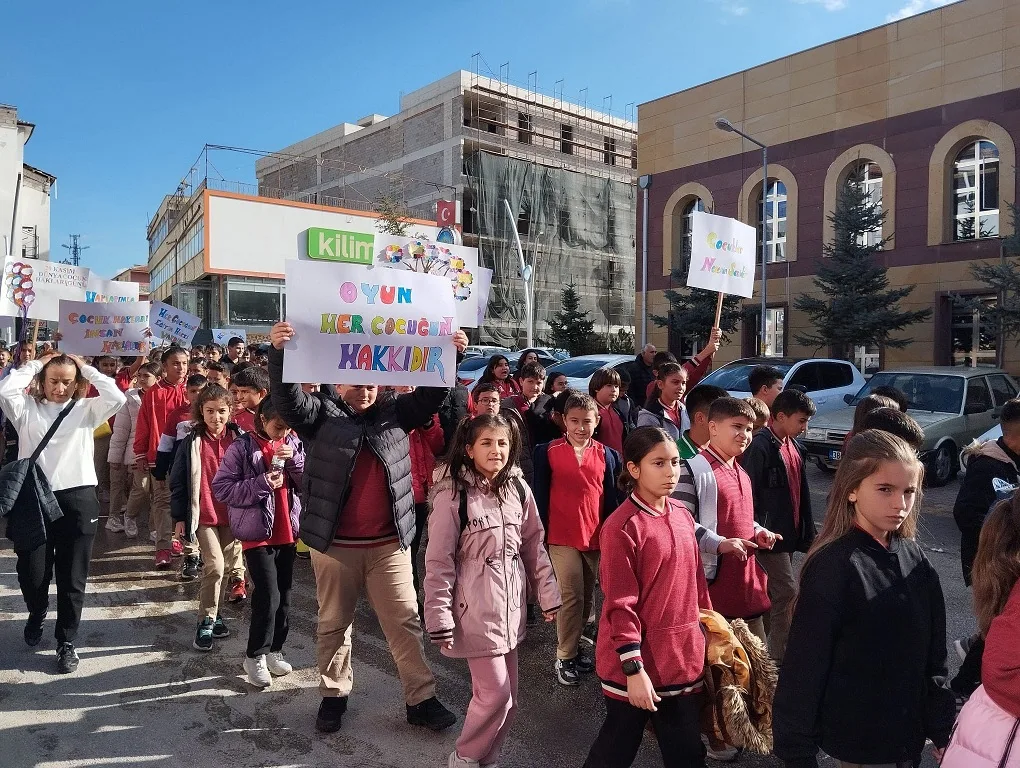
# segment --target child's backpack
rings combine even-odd
[[[460,531],[462,534],[468,525],[467,496],[466,492],[461,489],[459,501],[459,509]],[[523,482],[520,477],[512,477],[512,479],[521,503],[522,509],[526,504],[526,491]]]

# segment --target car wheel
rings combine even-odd
[[[828,473],[834,473],[836,470],[836,466],[829,463],[824,459],[819,456],[816,460],[817,467],[821,470]]]
[[[956,468],[956,452],[955,447],[952,443],[947,441],[940,445],[935,452],[926,469],[927,484],[932,487],[943,487],[954,477]]]

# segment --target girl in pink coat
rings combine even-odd
[[[1000,502],[988,516],[983,525],[972,572],[974,605],[980,631],[985,640],[981,673],[982,683],[961,710],[952,738],[941,763],[942,768],[1020,768],[1020,663],[1016,643],[1020,633],[1020,495],[1014,494],[1011,500]]]
[[[533,496],[516,465],[520,439],[516,429],[500,416],[483,415],[462,422],[452,442],[445,471],[431,492],[432,507],[425,563],[425,623],[431,639],[449,657],[467,659],[471,675],[473,694],[456,748],[449,758],[449,768],[494,766],[515,716],[518,694],[518,646],[526,635],[526,595],[529,579],[534,585],[547,622],[554,619],[561,601],[550,561],[543,545],[544,531]]]

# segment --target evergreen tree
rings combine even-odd
[[[839,191],[834,212],[830,218],[834,228],[834,242],[822,246],[824,258],[812,282],[822,295],[800,295],[794,302],[795,308],[806,313],[811,319],[806,332],[796,334],[797,343],[818,349],[828,346],[836,358],[851,359],[856,346],[905,347],[912,341],[908,338],[890,338],[891,334],[930,317],[933,310],[901,311],[897,305],[912,292],[913,286],[890,289],[886,269],[877,259],[886,241],[868,245],[866,235],[882,226],[886,215],[871,199],[870,195],[852,177]]]
[[[590,311],[580,309],[580,297],[572,281],[561,292],[561,310],[550,317],[548,321],[554,346],[565,349],[573,356],[582,354],[594,334],[594,322],[590,317]]]
[[[1009,209],[1013,234],[1001,238],[1002,257],[999,261],[991,263],[976,263],[971,266],[971,273],[974,279],[986,284],[989,292],[996,295],[996,302],[990,306],[972,296],[962,297],[954,294],[954,303],[966,309],[979,312],[981,324],[988,327],[994,334],[1010,338],[1020,337],[1020,207],[1010,202]]]
[[[695,339],[697,347],[707,341],[714,321],[718,294],[709,290],[685,287],[679,290],[669,289],[664,294],[669,304],[669,316],[651,315],[650,318],[655,325],[667,328],[685,337]],[[728,294],[724,299],[720,322],[720,328],[723,333],[723,340],[728,339],[728,334],[735,331],[738,323],[744,315],[740,297]],[[688,269],[678,268],[672,271],[672,280],[682,285],[687,281]]]

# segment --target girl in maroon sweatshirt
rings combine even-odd
[[[624,444],[624,468],[619,487],[631,496],[604,522],[601,534],[600,583],[605,594],[596,648],[596,668],[606,699],[607,717],[585,763],[585,768],[623,768],[631,765],[640,745],[647,721],[651,718],[665,765],[671,768],[704,768],[705,750],[700,737],[699,716],[702,705],[705,640],[699,622],[699,611],[711,607],[692,518],[682,504],[670,498],[679,474],[680,461],[674,438],[658,427],[635,428]]]

